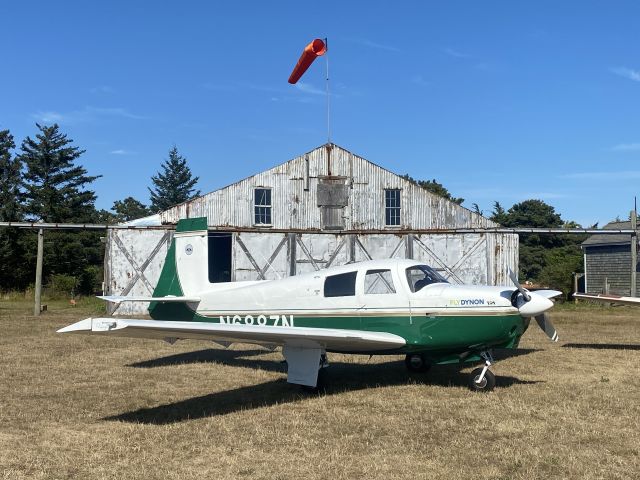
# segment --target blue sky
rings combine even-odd
[[[640,3],[634,1],[568,1],[280,2],[37,2],[3,2],[0,8],[3,71],[0,75],[0,129],[9,128],[18,142],[35,132],[35,122],[58,124],[86,152],[80,160],[90,173],[104,175],[94,184],[100,208],[111,208],[113,201],[131,195],[147,203],[147,186],[174,143],[187,159],[205,193],[304,153],[326,142],[324,63],[316,62],[295,88],[286,81],[303,47],[315,37],[329,37],[332,99],[332,141],[395,172],[423,179],[436,178],[469,207],[475,202],[487,213],[496,199],[506,207],[529,198],[541,198],[555,207],[566,220],[603,224],[617,216],[626,217],[640,189]]]

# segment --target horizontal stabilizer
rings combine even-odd
[[[160,302],[183,303],[196,303],[200,302],[200,297],[168,296],[161,297],[123,296],[98,296],[98,298],[105,300],[111,303],[119,304],[123,302]]]
[[[108,317],[106,318],[89,318],[60,329],[57,333],[86,333],[107,334],[116,336],[165,339],[193,339],[212,340],[219,343],[227,342],[238,343],[253,343],[261,345],[285,345],[309,347],[320,346],[328,350],[336,351],[355,352],[360,351],[365,352],[395,349],[407,344],[404,338],[391,333],[341,329],[258,325],[228,324],[201,322],[130,319]]]

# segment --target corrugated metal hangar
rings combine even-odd
[[[181,218],[207,217],[209,228],[209,278],[211,282],[274,279],[356,261],[393,257],[418,259],[434,267],[453,283],[508,285],[507,268],[518,269],[518,236],[514,234],[490,233],[439,234],[433,230],[448,228],[488,228],[499,226],[488,219],[420,187],[381,167],[334,144],[326,144],[280,165],[161,212],[159,217],[162,224],[175,224]],[[105,262],[105,293],[111,295],[151,295],[158,279],[173,231],[168,230],[109,230]],[[118,315],[144,312],[145,304],[123,303],[117,309]]]

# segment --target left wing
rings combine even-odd
[[[574,293],[573,297],[578,299],[589,300],[607,303],[617,303],[625,305],[640,305],[640,297],[628,297],[612,295],[606,295],[602,294],[600,295],[592,295],[581,293]]]
[[[137,319],[107,318],[88,318],[58,330],[58,333],[83,333],[106,334],[116,336],[163,339],[171,341],[179,339],[199,339],[228,342],[285,345],[292,347],[320,347],[328,350],[348,352],[365,352],[394,349],[406,345],[405,338],[390,333],[340,329],[232,324],[226,324],[202,322],[168,321]]]

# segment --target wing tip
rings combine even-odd
[[[56,333],[69,333],[83,331],[92,331],[92,318],[88,318],[83,320],[82,320],[57,330]]]

